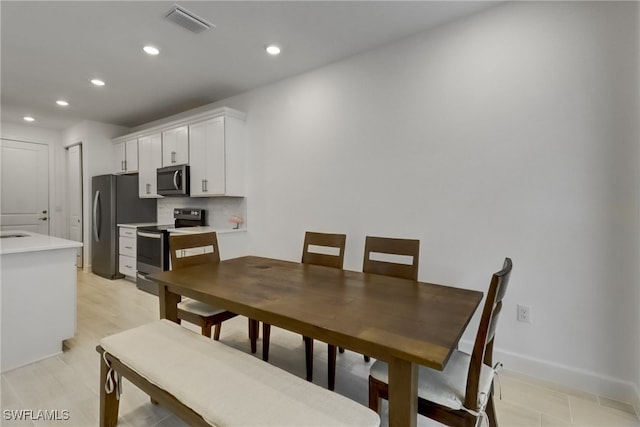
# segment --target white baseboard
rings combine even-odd
[[[595,395],[604,397],[631,404],[636,408],[636,412],[640,412],[640,392],[637,386],[631,382],[565,365],[545,360],[538,359],[498,348],[494,348],[494,362],[501,361],[505,370],[513,371],[520,374],[542,380],[549,383],[556,384]],[[464,351],[471,351],[473,343],[466,340],[462,340],[459,347]]]

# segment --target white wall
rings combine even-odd
[[[299,260],[304,230],[347,232],[346,269],[360,269],[365,234],[421,239],[420,279],[484,290],[505,256],[513,257],[515,267],[498,334],[497,352],[509,368],[623,400],[636,400],[640,381],[638,303],[639,299],[638,118],[638,3],[574,2],[515,2],[362,55],[207,107],[225,105],[247,112],[251,144],[250,191],[247,201],[250,245],[253,253]],[[532,324],[516,323],[516,304],[532,305]],[[467,343],[475,336],[475,323],[465,337]]]
[[[10,122],[2,122],[0,126],[0,136],[3,138],[26,142],[38,143],[48,145],[49,149],[49,222],[49,234],[54,236],[65,237],[64,199],[65,193],[64,182],[57,179],[58,174],[62,173],[63,170],[59,160],[64,159],[64,150],[62,146],[61,132],[32,125],[26,125]]]

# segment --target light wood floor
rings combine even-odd
[[[67,342],[65,352],[57,356],[2,374],[0,399],[2,414],[0,426],[75,426],[82,427],[98,425],[99,359],[95,347],[100,338],[158,318],[158,299],[136,289],[134,283],[124,280],[109,281],[87,272],[78,272],[78,323],[76,336]],[[592,426],[606,427],[627,426],[639,427],[640,423],[631,406],[592,395],[551,385],[510,372],[505,369],[499,373],[503,400],[495,400],[501,427]],[[135,427],[156,426],[174,427],[187,425],[161,407],[151,405],[147,396],[131,384],[125,382],[121,404],[119,426]],[[336,391],[367,405],[367,382],[369,366],[360,355],[348,351],[338,355]],[[273,327],[270,352],[270,362],[303,378],[305,371],[303,342],[301,336]],[[241,316],[224,323],[221,336],[222,342],[248,352],[247,321]],[[35,416],[39,410],[58,411],[61,418],[67,410],[70,418],[66,421],[10,420],[7,411],[31,410]],[[326,346],[316,342],[314,382],[326,388]],[[419,417],[419,426],[440,425],[423,417]],[[387,426],[386,413],[383,413],[383,426]]]

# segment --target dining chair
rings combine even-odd
[[[344,256],[346,241],[346,234],[319,233],[306,231],[304,239],[302,257],[302,263],[342,269],[344,262]],[[305,345],[306,371],[306,379],[312,382],[313,372],[313,339],[307,336],[303,337]],[[336,347],[328,343],[328,352],[329,356],[328,365],[328,388],[333,391],[335,384],[336,356]],[[269,344],[270,334],[270,325],[263,322],[263,360],[268,361]]]
[[[420,244],[419,240],[409,239],[388,238],[367,236],[365,242],[363,266],[363,272],[384,275],[413,280],[417,280],[418,276],[419,256],[419,248]]]
[[[406,239],[366,236],[365,243],[363,265],[363,272],[414,280],[418,280],[419,254],[420,241],[416,239]],[[370,362],[370,357],[364,354],[364,358],[366,362]],[[340,353],[344,352],[344,348],[339,348]]]
[[[456,349],[452,354],[444,370],[439,371],[422,366],[419,367],[418,398],[418,413],[449,426],[471,427],[476,425],[480,417],[488,416],[489,426],[497,426],[493,395],[493,380],[496,370],[501,364],[493,364],[493,350],[496,326],[512,269],[512,262],[510,258],[506,258],[501,270],[493,274],[480,321],[473,349],[471,355]],[[370,368],[369,385],[369,407],[380,413],[380,398],[388,399],[388,373],[387,364],[377,360]]]
[[[220,263],[220,256],[216,232],[209,233],[169,235],[169,245],[172,269],[179,269],[194,265],[205,263]],[[236,316],[236,314],[190,298],[183,298],[177,307],[178,321],[183,320],[200,326],[202,335],[211,337],[211,329],[215,324],[214,340],[219,340],[222,322]],[[254,353],[258,330],[254,320],[249,319],[249,333],[252,349]]]

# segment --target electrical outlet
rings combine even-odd
[[[531,320],[532,310],[531,306],[526,305],[518,304],[517,309],[517,320],[520,322],[531,323]]]

